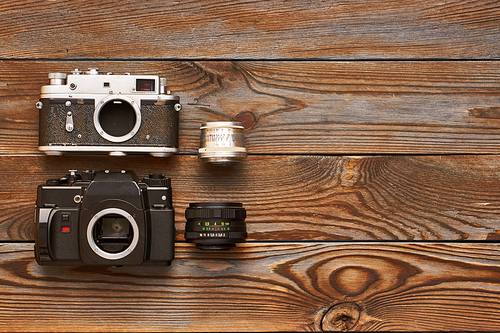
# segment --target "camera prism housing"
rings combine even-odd
[[[41,265],[94,265],[111,266],[134,265],[169,265],[174,257],[174,247],[175,231],[170,180],[163,175],[151,175],[139,181],[134,173],[130,171],[113,172],[105,171],[98,172],[88,171],[78,174],[72,169],[70,174],[58,179],[48,180],[46,184],[38,186],[37,200],[35,216],[35,260]]]
[[[39,149],[49,155],[76,154],[108,154],[114,156],[121,156],[129,154],[149,154],[159,157],[166,157],[178,152],[179,120],[179,112],[182,108],[178,96],[171,95],[166,88],[166,79],[151,75],[115,75],[111,73],[102,74],[95,67],[86,72],[75,70],[70,74],[49,73],[50,84],[41,87],[40,100],[35,104],[39,111]]]

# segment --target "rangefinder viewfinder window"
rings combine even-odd
[[[153,79],[136,79],[136,91],[143,91],[154,92],[155,90],[155,80]]]

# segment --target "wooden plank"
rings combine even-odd
[[[495,154],[500,151],[500,71],[496,62],[316,62],[162,62],[140,61],[127,62],[99,61],[0,61],[0,154],[38,154],[38,111],[34,106],[39,97],[40,87],[48,83],[47,72],[68,72],[74,68],[86,68],[98,65],[102,70],[119,73],[156,74],[167,77],[170,89],[181,97],[184,108],[181,112],[180,129],[180,149],[182,154],[196,154],[199,146],[200,125],[203,121],[240,120],[246,125],[246,144],[250,154],[458,154],[466,153]]]
[[[33,209],[36,198],[36,186],[51,178],[60,178],[71,169],[119,170],[126,169],[135,170],[140,177],[152,173],[164,173],[172,179],[173,199],[176,216],[178,240],[183,240],[185,218],[184,212],[190,202],[217,201],[242,202],[246,208],[249,237],[250,241],[377,240],[498,240],[500,236],[500,156],[416,156],[356,157],[292,156],[251,156],[237,166],[231,167],[207,166],[195,156],[176,156],[168,158],[138,157],[111,158],[107,157],[85,157],[1,156],[0,164],[0,240],[33,240]]]
[[[346,2],[330,1],[315,3],[300,1],[233,1],[229,4],[224,1],[159,1],[150,0],[138,2],[129,0],[103,4],[99,1],[76,0],[71,2],[49,1],[38,4],[34,10],[32,1],[14,0],[0,5],[0,58],[176,58],[273,59],[296,58],[323,59],[402,59],[442,58],[451,59],[498,59],[500,32],[500,7],[497,1],[489,0],[436,2],[431,0],[419,1],[406,0],[402,1],[359,0]]]
[[[1,296],[0,323],[2,329],[9,331],[229,331],[334,331],[339,330],[376,331],[398,330],[415,331],[500,331],[500,277],[498,244],[427,244],[325,243],[259,244],[253,243],[240,246],[231,251],[205,252],[185,244],[176,244],[176,258],[170,267],[54,267],[37,265],[33,258],[32,244],[0,244],[0,292]]]

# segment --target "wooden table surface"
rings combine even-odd
[[[89,1],[13,0],[0,4],[0,331],[481,331],[500,331],[500,61],[500,3],[496,1],[381,1],[375,0],[331,1]],[[132,169],[140,176],[161,172],[172,178],[176,226],[175,258],[170,267],[131,267],[39,266],[34,259],[34,209],[37,185],[66,174],[69,169]],[[179,153],[167,159],[144,156],[115,157],[45,156],[38,149],[38,110],[34,107],[49,73],[98,67],[104,72],[160,75],[168,79],[168,89],[181,98]],[[231,251],[203,252],[184,242],[185,210],[189,203],[203,201],[241,201],[247,209],[248,242]],[[249,157],[234,167],[207,166],[197,156],[202,121],[242,121]]]

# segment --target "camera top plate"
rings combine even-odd
[[[116,75],[111,73],[104,74],[100,72],[95,67],[88,70],[90,71],[84,73],[76,68],[71,74],[67,75],[64,73],[49,73],[50,84],[41,87],[41,98],[92,98],[97,101],[103,98],[96,98],[96,95],[127,95],[131,97],[136,96],[142,99],[171,100],[179,100],[179,97],[171,94],[166,89],[166,79],[155,75],[130,75],[129,73]]]

